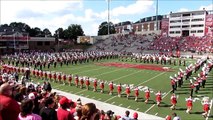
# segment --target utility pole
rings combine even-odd
[[[110,0],[107,0],[108,6],[108,35],[110,35],[110,22],[109,24],[110,20]]]
[[[158,0],[156,0],[156,30],[158,30]]]

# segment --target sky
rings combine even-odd
[[[54,34],[56,30],[60,27],[66,30],[70,24],[77,24],[81,25],[85,35],[90,35],[92,36],[97,35],[98,30],[98,26],[103,22],[108,20],[108,15],[107,8],[108,10],[107,0],[0,0],[0,24],[9,24],[12,22],[22,22],[28,24],[31,28],[38,27],[42,30],[47,28]],[[156,15],[156,0],[110,0],[110,21],[114,23],[114,24],[125,21],[129,21],[136,22],[142,18]],[[201,10],[204,8],[207,10],[213,10],[213,0],[158,0],[158,14],[161,15],[169,14],[171,12],[179,12],[195,10]]]

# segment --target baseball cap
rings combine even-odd
[[[133,115],[134,120],[135,119],[138,118],[138,113],[136,111]]]
[[[71,103],[71,99],[70,101],[67,97],[63,97],[59,100],[59,104],[62,105]]]

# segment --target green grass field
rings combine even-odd
[[[53,88],[81,96],[97,100],[111,104],[117,105],[122,107],[131,109],[162,117],[165,117],[166,115],[170,115],[175,112],[184,120],[188,119],[197,120],[204,119],[201,114],[202,114],[202,108],[201,101],[197,100],[197,101],[193,103],[193,109],[190,115],[186,113],[186,103],[185,99],[190,95],[189,86],[189,81],[184,81],[183,87],[178,89],[175,93],[179,96],[178,101],[175,111],[170,109],[170,100],[171,94],[170,92],[171,88],[169,76],[174,76],[181,67],[184,71],[185,66],[180,66],[166,65],[174,70],[171,72],[162,72],[158,71],[146,70],[130,68],[121,68],[115,67],[99,66],[92,62],[88,63],[75,65],[71,65],[67,66],[65,65],[61,67],[57,66],[56,68],[51,67],[50,71],[59,71],[68,74],[72,74],[82,76],[87,76],[104,80],[108,81],[112,81],[116,84],[120,83],[123,84],[133,84],[139,86],[147,86],[155,92],[161,90],[163,94],[163,98],[162,102],[161,107],[157,107],[155,103],[155,95],[151,92],[151,97],[149,103],[147,104],[144,103],[144,93],[142,90],[139,95],[139,102],[134,101],[134,91],[131,92],[131,96],[129,100],[125,97],[125,88],[121,89],[124,95],[121,98],[117,97],[117,88],[115,87],[113,96],[108,95],[108,85],[105,85],[105,93],[96,92],[92,92],[92,83],[91,83],[89,92],[86,88],[81,89],[74,86],[63,85],[58,83],[51,82]],[[194,96],[199,95],[208,96],[211,100],[213,97],[213,70],[209,74],[206,85],[206,88],[201,88],[198,94],[194,94]],[[99,63],[114,62],[122,62],[115,59],[111,60],[105,60],[99,61]],[[125,62],[131,64],[143,64],[145,63]],[[211,111],[209,119],[213,119],[212,109]],[[187,64],[193,63],[193,60],[188,60]],[[40,80],[36,80],[36,78],[31,78],[37,82],[43,82]],[[197,73],[192,75],[193,78]],[[72,82],[74,83],[74,79]]]

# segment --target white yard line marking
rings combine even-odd
[[[122,104],[119,104],[119,106],[122,106]]]
[[[138,111],[140,109],[138,108],[135,110]]]
[[[127,77],[133,75],[142,71],[143,70],[139,70],[139,71],[131,73],[132,74],[128,74],[124,76],[120,77],[116,79],[110,80],[114,82],[115,81],[119,80],[119,79]]]
[[[93,100],[95,97],[92,97]]]
[[[102,99],[100,98],[99,98],[98,101]]]
[[[132,106],[128,106],[127,109],[128,109]]]
[[[152,109],[156,104],[154,104],[148,109],[143,113],[146,113]],[[171,90],[165,94],[162,98],[162,99],[166,97],[171,91]]]
[[[114,102],[110,103],[112,104],[116,103]]]
[[[156,113],[155,116],[159,114],[157,113]]]
[[[110,73],[117,71],[123,70],[121,69],[117,69],[115,70],[114,70],[100,74],[92,76],[93,77],[101,76],[102,75]]]
[[[205,120],[208,120],[211,110],[213,102],[213,100],[212,98],[210,105],[209,111],[207,116]]]
[[[92,69],[88,70],[79,72],[73,73],[74,74],[84,73],[87,72],[94,71],[106,68],[107,67],[102,67],[100,68],[94,69],[90,70]]]

